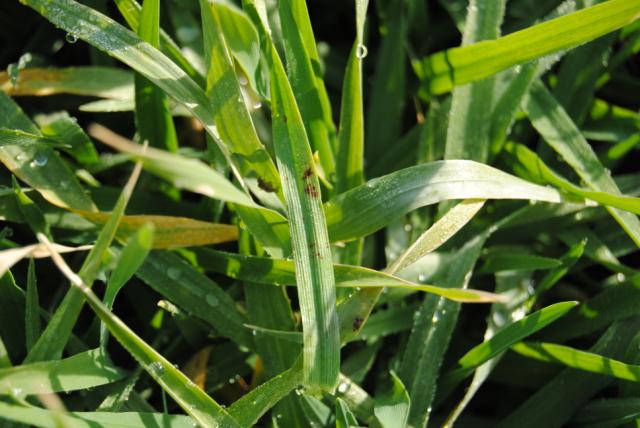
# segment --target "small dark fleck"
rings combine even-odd
[[[287,123],[288,119],[286,115],[281,116],[283,117],[283,122],[286,123]]]
[[[302,178],[304,180],[308,179],[313,173],[311,168],[309,166],[304,172]]]
[[[318,251],[317,250],[314,254],[316,257],[321,258],[322,258],[321,253]]]
[[[305,184],[304,190],[306,194],[314,198],[317,198],[319,195],[318,189],[312,184],[307,184],[306,186]]]
[[[261,178],[258,178],[258,187],[263,190],[267,192],[275,192],[275,190],[274,186],[270,183],[266,181]]]
[[[364,321],[362,318],[358,317],[356,317],[353,322],[352,327],[353,331],[358,331],[362,325],[363,321]]]

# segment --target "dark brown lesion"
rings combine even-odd
[[[275,192],[276,190],[274,186],[270,182],[266,181],[260,177],[258,179],[258,187],[263,190],[267,192]]]
[[[352,329],[354,332],[359,330],[361,327],[364,321],[362,318],[358,317],[354,318],[352,328]]]
[[[307,167],[303,173],[302,178],[304,180],[305,180],[309,178],[313,175],[313,172],[311,167]]]
[[[304,188],[304,192],[311,197],[316,198],[319,196],[319,192],[317,187],[311,183],[307,183]]]

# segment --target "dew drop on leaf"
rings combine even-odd
[[[360,59],[364,59],[367,55],[368,54],[368,50],[366,46],[363,44],[358,44],[356,48],[356,57]]]
[[[169,267],[167,271],[167,275],[172,279],[177,280],[179,279],[181,275],[181,271],[180,268],[176,267]]]
[[[219,302],[219,299],[212,293],[208,293],[205,298],[207,303],[208,304],[213,307],[217,306]]]
[[[48,157],[47,155],[43,153],[38,153],[32,161],[30,165],[32,167],[41,167],[46,165],[48,161]]]
[[[149,371],[150,371],[152,375],[157,376],[159,377],[163,375],[165,371],[165,369],[162,363],[158,361],[156,361],[149,365]]]
[[[65,39],[68,43],[72,44],[77,42],[78,38],[75,34],[71,33],[67,33],[65,37]]]

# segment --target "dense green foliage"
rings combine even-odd
[[[0,427],[250,427],[408,427],[632,427],[640,421],[640,175],[636,161],[640,139],[640,0],[382,0],[370,1],[232,0],[13,0],[0,3],[1,63],[0,82]]]

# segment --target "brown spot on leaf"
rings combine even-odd
[[[354,332],[359,330],[362,325],[364,320],[362,318],[358,317],[356,317],[353,322],[352,327],[352,328]]]
[[[309,168],[306,168],[303,174],[302,179],[305,180],[312,176],[313,175],[313,171],[312,171],[311,167],[307,167]]]
[[[275,187],[270,183],[264,180],[260,177],[259,179],[258,177],[258,187],[263,190],[267,192],[275,192]]]
[[[304,188],[305,193],[311,197],[316,198],[319,196],[319,192],[317,188],[312,184],[306,184]]]

